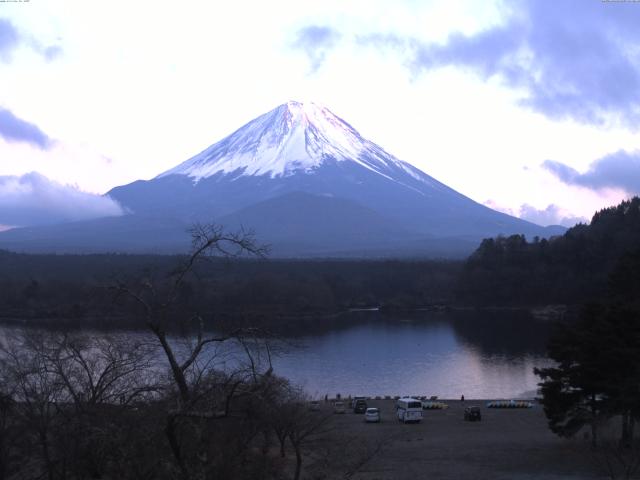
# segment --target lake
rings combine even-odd
[[[545,346],[550,330],[549,323],[535,321],[524,312],[505,312],[491,313],[461,312],[429,313],[406,315],[383,315],[372,311],[351,315],[338,329],[297,336],[295,342],[301,345],[274,359],[275,372],[301,385],[309,394],[318,397],[341,395],[436,395],[442,398],[459,398],[464,394],[466,398],[508,398],[532,396],[537,387],[538,377],[534,375],[533,368],[551,364],[545,356]]]
[[[373,396],[420,395],[456,399],[462,395],[470,399],[533,397],[539,381],[532,368],[551,365],[544,352],[551,328],[550,322],[536,321],[524,311],[475,312],[469,311],[426,312],[407,314],[385,314],[369,311],[349,313],[326,319],[304,319],[293,321],[284,338],[287,347],[272,359],[275,373],[289,379],[314,397],[361,395]],[[230,345],[216,345],[204,350],[202,360],[220,368],[231,367],[246,359],[244,351]],[[155,342],[154,336],[145,331],[119,331],[117,335],[136,336],[141,340]],[[184,357],[189,349],[184,341],[175,336],[172,341]],[[161,368],[166,368],[166,358],[158,351]],[[265,368],[265,356],[259,355],[256,359]],[[4,336],[17,328],[4,327]],[[89,336],[98,332],[86,331]]]

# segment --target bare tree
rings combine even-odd
[[[8,393],[17,403],[16,414],[18,421],[31,438],[30,445],[37,447],[26,455],[33,455],[32,468],[42,470],[49,480],[56,478],[58,459],[54,451],[53,434],[58,426],[58,402],[64,403],[67,398],[62,383],[52,375],[43,352],[44,339],[42,335],[32,334],[10,339],[2,349],[1,369],[4,384],[10,386]]]
[[[16,404],[11,396],[0,392],[0,480],[4,480],[10,476],[14,468],[14,459],[16,447],[16,442],[20,435],[19,428],[14,420]]]
[[[165,285],[159,286],[150,279],[143,279],[136,288],[121,281],[113,288],[120,294],[132,299],[142,310],[145,324],[157,339],[165,355],[175,384],[178,390],[181,403],[178,409],[183,409],[190,403],[193,385],[188,380],[189,371],[207,345],[224,342],[240,336],[243,332],[239,330],[220,335],[205,335],[204,320],[201,314],[196,312],[180,312],[176,319],[174,308],[181,289],[189,276],[193,274],[198,262],[214,256],[222,256],[226,258],[248,255],[264,257],[268,251],[268,247],[257,245],[252,232],[241,231],[236,233],[226,233],[221,226],[196,224],[191,228],[192,244],[191,254],[174,270],[170,274]],[[177,326],[190,327],[195,330],[193,334],[194,341],[186,355],[181,358],[169,340],[169,332]]]
[[[331,422],[332,412],[322,411],[310,411],[309,406],[309,398],[301,390],[287,383],[273,405],[269,415],[270,425],[279,440],[280,457],[285,457],[285,443],[288,438],[295,455],[295,464],[294,479],[297,480],[301,477],[304,452],[305,447],[318,438],[327,434],[331,429]]]
[[[271,375],[271,369],[260,373],[246,344],[246,337],[255,336],[255,331],[244,329],[236,329],[219,334],[210,334],[205,331],[205,322],[201,313],[192,311],[185,305],[178,305],[181,293],[185,287],[189,278],[195,276],[198,263],[213,257],[235,258],[243,256],[264,257],[269,248],[257,244],[252,233],[242,230],[236,233],[226,232],[221,226],[196,224],[190,231],[192,238],[192,249],[190,255],[160,283],[150,278],[144,278],[135,285],[120,282],[112,288],[120,295],[132,301],[139,308],[146,327],[154,335],[167,361],[172,382],[177,392],[175,408],[169,409],[165,427],[166,436],[176,462],[184,479],[200,475],[204,468],[204,455],[187,454],[183,445],[188,444],[195,448],[189,438],[202,438],[208,429],[207,422],[215,418],[229,417],[232,398],[254,394],[263,387],[262,377]],[[247,353],[248,365],[237,366],[231,373],[217,371],[212,360],[211,347],[233,342]],[[169,336],[179,328],[189,333],[188,341],[179,348]]]
[[[13,426],[21,428],[25,446],[38,445],[38,451],[25,451],[22,455],[33,460],[23,467],[43,472],[49,479],[68,477],[72,472],[76,477],[98,476],[104,471],[111,456],[112,439],[117,437],[116,430],[120,427],[123,411],[131,402],[143,400],[157,388],[150,365],[150,351],[144,344],[127,338],[60,334],[48,332],[20,332],[9,339],[0,351],[0,369],[4,386],[11,404]]]
[[[636,439],[628,442],[622,442],[619,438],[620,429],[614,427],[616,426],[610,421],[600,427],[601,432],[600,439],[596,447],[591,447],[587,453],[588,456],[594,464],[598,472],[603,474],[612,480],[637,478],[637,475],[640,471],[640,441]]]
[[[115,404],[126,405],[141,399],[145,396],[158,390],[159,386],[152,373],[153,347],[148,344],[123,335],[117,336],[103,336],[71,335],[65,334],[50,338],[46,344],[42,345],[44,358],[50,370],[64,385],[65,391],[78,409],[83,410],[103,404]]]

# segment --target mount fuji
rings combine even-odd
[[[516,233],[543,237],[563,232],[561,227],[542,227],[488,208],[455,191],[408,163],[398,159],[362,136],[349,124],[322,106],[292,101],[258,117],[188,160],[148,181],[138,181],[112,189],[108,194],[132,213],[126,216],[44,227],[16,229],[0,234],[0,245],[22,250],[79,251],[138,251],[161,252],[184,251],[189,244],[184,229],[194,221],[219,223],[231,229],[242,227],[253,229],[260,242],[271,243],[274,256],[460,256],[470,253],[482,237]]]

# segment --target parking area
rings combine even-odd
[[[367,400],[368,407],[379,407],[382,420],[380,424],[364,423],[364,415],[354,414],[350,408],[345,414],[333,414],[331,435],[335,438],[351,438],[363,445],[357,454],[362,457],[361,466],[349,477],[363,480],[384,479],[497,479],[545,480],[593,478],[596,468],[589,459],[589,442],[583,438],[568,440],[559,438],[548,430],[542,407],[495,409],[486,408],[487,401],[446,401],[448,408],[440,410],[424,410],[422,422],[415,424],[402,424],[396,418],[394,400]],[[482,421],[463,421],[465,407],[475,405],[481,408]],[[328,412],[332,409],[331,402],[323,403],[322,409]]]

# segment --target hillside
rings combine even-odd
[[[521,235],[485,239],[467,261],[462,272],[457,289],[458,298],[467,303],[481,304],[506,305],[568,303],[580,303],[604,295],[607,290],[607,277],[619,261],[626,255],[632,254],[640,249],[640,197],[634,197],[615,206],[601,210],[594,215],[589,225],[580,224],[568,230],[564,235],[551,238],[528,241]]]

